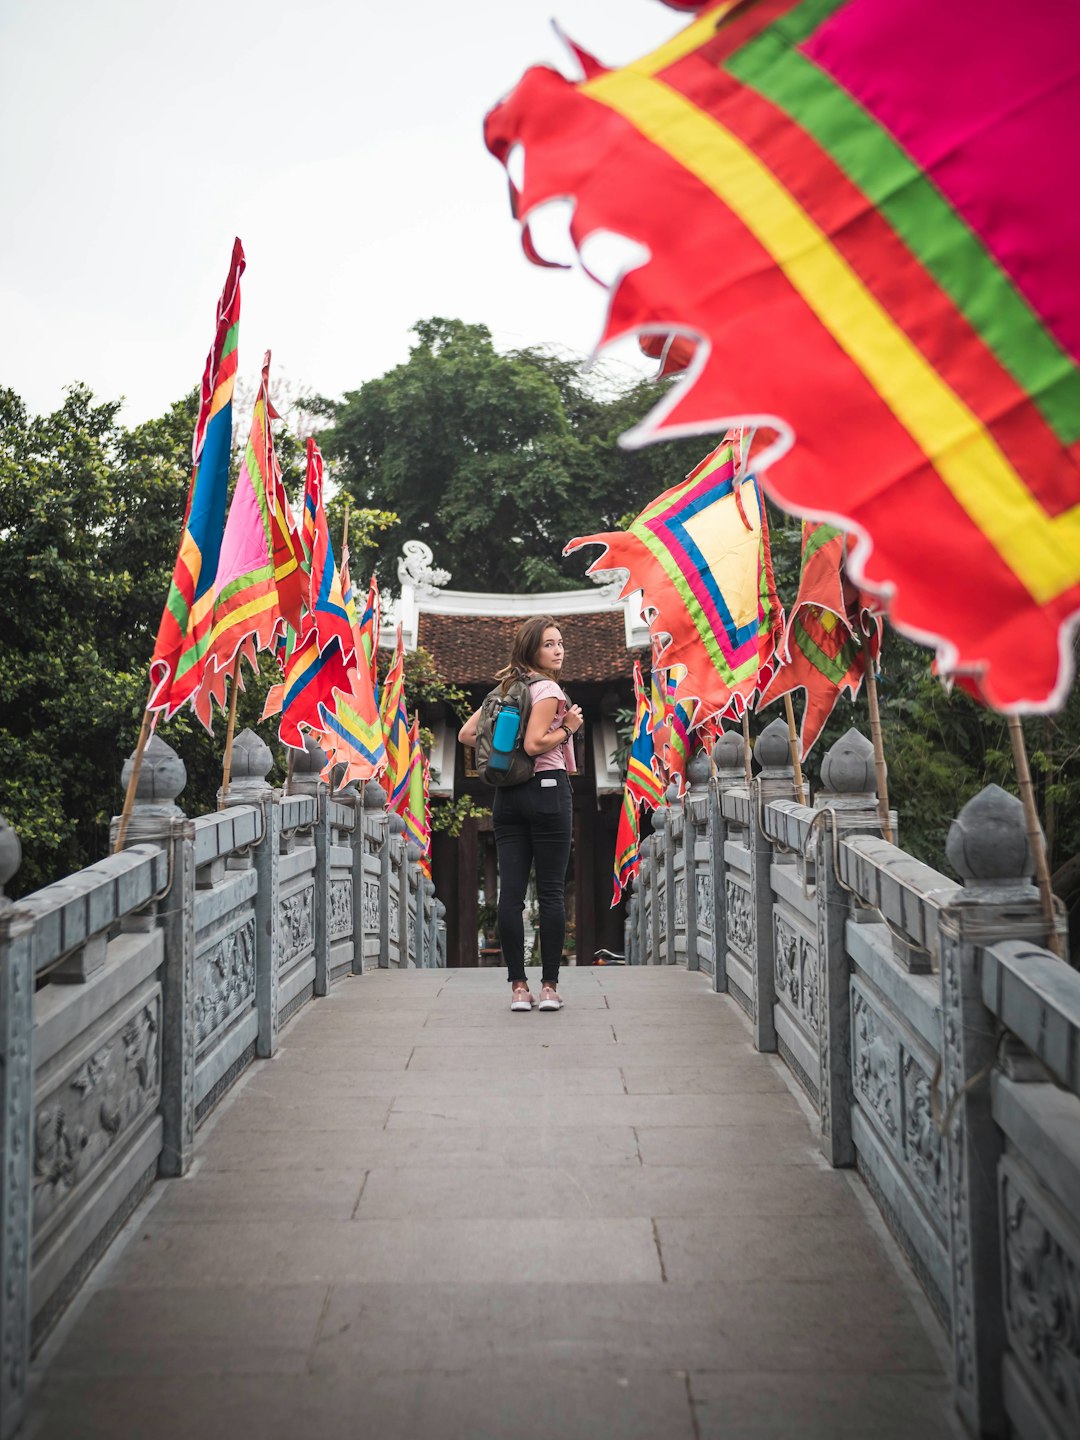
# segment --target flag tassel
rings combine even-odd
[[[132,769],[130,774],[113,850],[114,854],[120,853],[124,846],[139,779],[144,752],[152,729],[152,713],[148,704],[144,709],[140,731],[135,751],[132,760]]]
[[[878,811],[884,839],[892,845],[894,838],[891,824],[887,778],[887,771],[884,754],[874,659],[869,635],[862,631],[861,640],[865,664],[865,681],[870,720],[871,736],[874,754],[878,799]]]
[[[223,780],[219,800],[219,810],[224,810],[231,779],[232,756],[237,704],[237,693],[239,686],[241,659],[238,651],[234,664],[230,689],[226,742],[223,765]]]
[[[799,752],[799,746],[792,699],[790,691],[784,693],[784,700],[789,736],[789,742],[793,766],[796,795],[799,804],[806,806],[807,800]]]
[[[1037,810],[1021,721],[1018,715],[1010,714],[1007,720],[1021,800],[1023,805],[1028,839],[1034,861],[1036,878],[1047,928],[1046,947],[1059,958],[1065,958],[1061,937],[1057,930],[1055,909],[1046,850]]]

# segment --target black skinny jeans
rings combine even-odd
[[[496,791],[493,814],[499,873],[498,918],[499,939],[510,982],[526,980],[523,911],[530,870],[535,862],[543,984],[557,985],[565,932],[565,881],[571,846],[572,824],[572,794],[568,774],[563,770],[541,771],[526,783]]]

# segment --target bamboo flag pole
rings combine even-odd
[[[138,784],[144,752],[152,729],[152,718],[148,702],[144,709],[140,731],[135,751],[132,760],[132,766],[112,853],[117,854],[123,849]]]
[[[886,765],[884,755],[874,660],[868,635],[861,630],[862,649],[865,661],[865,678],[877,783],[879,817],[881,822],[883,836],[888,843],[894,843],[889,811],[889,802]]]
[[[228,720],[223,767],[223,780],[218,809],[224,809],[231,778],[232,755],[240,672],[240,656],[237,652],[232,674],[232,683],[230,687]]]
[[[748,709],[744,709],[742,717],[742,725],[744,741],[744,763],[746,783],[748,788],[752,785],[751,744]]]
[[[799,752],[799,746],[792,699],[790,690],[784,694],[785,711],[788,725],[790,749],[791,753],[796,793],[798,803],[805,806],[807,802],[804,781]]]
[[[1018,715],[1008,715],[1007,720],[1029,843],[1034,861],[1036,877],[1048,933],[1046,947],[1059,958],[1064,958],[1062,940],[1056,929],[1056,918],[1047,855],[1037,810],[1021,721]]]

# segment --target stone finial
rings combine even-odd
[[[792,766],[789,732],[786,720],[777,716],[758,736],[753,749],[754,756],[763,773],[775,776],[780,772],[786,774],[791,772]]]
[[[446,913],[446,906],[440,899],[436,899],[434,906],[435,913],[437,920],[441,921]]]
[[[296,751],[293,763],[293,778],[319,777],[327,765],[327,755],[314,737],[309,734],[305,736],[305,748],[303,752]]]
[[[404,833],[406,828],[405,823],[401,816],[393,812],[388,812],[388,826],[390,835],[399,835]]]
[[[425,894],[429,896],[435,894],[435,884],[431,878],[424,876],[421,882],[422,888]]]
[[[9,903],[4,896],[4,887],[16,874],[21,863],[21,844],[18,835],[1,814],[0,816],[0,909]]]
[[[659,807],[652,813],[652,827],[654,835],[658,834],[664,831],[667,826],[669,818],[668,812],[665,807]]]
[[[1022,802],[996,784],[991,784],[966,803],[950,827],[946,845],[946,857],[966,883],[1014,883],[1031,878],[1034,866],[1026,829]]]
[[[421,859],[422,853],[421,849],[415,841],[409,840],[406,845],[405,850],[407,860],[413,865],[417,865]]]
[[[827,752],[822,760],[821,779],[823,789],[834,794],[848,794],[872,797],[876,795],[876,777],[873,744],[852,726]]]
[[[745,784],[745,741],[741,734],[732,729],[723,734],[714,746],[712,754],[713,761],[722,789]]]
[[[681,796],[681,788],[677,780],[672,780],[666,789],[665,794],[665,800],[667,805],[671,806],[679,804]]]
[[[175,807],[174,802],[185,788],[187,777],[185,765],[176,752],[159,735],[153,734],[144,749],[135,798],[135,804]],[[121,775],[122,782],[126,789],[135,759],[134,754],[125,761]]]
[[[365,811],[382,813],[386,812],[386,795],[379,781],[370,781],[365,784],[363,795],[363,807]]]
[[[648,859],[652,854],[654,847],[652,834],[641,840],[639,848],[640,855],[643,861]]]
[[[692,790],[700,791],[706,788],[711,777],[711,766],[709,758],[704,751],[698,751],[690,760],[687,767],[687,779],[689,786]]]
[[[232,756],[231,777],[232,781],[247,781],[264,782],[273,765],[273,756],[269,747],[261,737],[251,728],[247,728],[234,738]]]

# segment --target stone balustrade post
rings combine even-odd
[[[630,888],[626,906],[624,930],[624,949],[627,966],[638,964],[637,952],[638,940],[640,900],[637,876],[629,882]]]
[[[712,871],[714,938],[714,989],[720,993],[728,991],[727,970],[727,897],[725,847],[728,833],[728,823],[723,813],[722,802],[724,793],[745,787],[746,746],[743,736],[735,731],[727,731],[714,745],[712,755],[714,776],[710,789],[709,816],[709,837],[712,860]]]
[[[267,778],[273,766],[273,755],[268,746],[255,731],[246,728],[234,740],[230,786],[224,798],[224,807],[254,806],[261,814],[261,839],[250,851],[230,857],[229,868],[254,868],[258,877],[255,901],[255,989],[258,1024],[256,1055],[260,1058],[272,1058],[277,1051],[278,973],[276,959],[276,919],[278,907],[278,866],[280,851],[280,810],[277,795]]]
[[[368,964],[367,958],[373,954],[375,966],[386,966],[388,947],[388,833],[389,818],[384,790],[376,780],[365,785],[363,800],[363,830],[362,841],[363,857],[370,856],[378,861],[377,875],[373,876],[366,860],[362,857],[361,926],[360,941],[361,953],[360,968]]]
[[[847,920],[874,914],[859,905],[853,905],[836,872],[835,858],[837,841],[853,834],[880,834],[873,745],[853,727],[826,752],[821,765],[821,787],[815,796],[814,809],[822,818],[815,822],[813,869],[816,883],[818,991],[820,999],[819,1051],[819,1092],[822,1152],[834,1167],[851,1167],[855,1162],[852,1122],[851,1000],[850,993],[851,964],[846,947]]]
[[[445,969],[447,961],[446,952],[446,932],[445,917],[446,909],[445,905],[440,899],[436,899],[435,904],[436,925],[435,934],[436,957],[435,962],[438,967]]]
[[[665,942],[662,955],[658,957],[661,964],[674,965],[677,959],[676,946],[677,911],[676,898],[676,854],[683,841],[684,832],[682,802],[678,783],[673,781],[666,789],[667,822],[664,828],[665,904]]]
[[[700,969],[699,901],[709,904],[711,921],[711,867],[707,858],[698,854],[707,829],[712,767],[709,756],[700,751],[690,759],[687,769],[687,788],[684,804],[685,825],[684,838],[687,927],[687,968],[694,971]]]
[[[0,1141],[2,1145],[0,1175],[0,1214],[3,1226],[0,1275],[0,1440],[10,1440],[24,1417],[28,1375],[31,1320],[30,1283],[32,1250],[34,1077],[33,1068],[33,998],[34,992],[33,915],[4,897],[4,886],[16,875],[21,861],[21,847],[17,834],[0,815]]]
[[[777,1050],[774,1010],[776,1002],[775,975],[775,947],[771,869],[773,862],[791,858],[774,854],[772,845],[761,824],[761,814],[765,805],[774,800],[794,800],[795,792],[788,726],[785,720],[777,717],[762,732],[754,745],[754,756],[760,768],[751,792],[753,807],[750,826],[751,887],[755,940],[753,952],[754,1045],[758,1051],[772,1052]]]
[[[971,1432],[982,1437],[1004,1437],[1009,1431],[1002,1395],[1002,1360],[1005,1338],[1002,1290],[998,1171],[1003,1139],[991,1111],[990,1073],[995,1063],[998,1041],[994,1019],[981,1001],[980,950],[1002,939],[1031,939],[1045,944],[1046,925],[1032,877],[1034,868],[1020,800],[992,784],[965,805],[951,827],[946,846],[947,858],[963,879],[963,887],[940,917],[943,1096],[948,1166],[949,1245],[952,1279],[952,1340],[956,1405]]]
[[[315,971],[313,995],[319,997],[330,993],[330,952],[331,882],[329,858],[329,787],[322,778],[327,762],[326,752],[310,734],[305,737],[305,750],[294,757],[291,785],[291,794],[314,796],[317,802],[317,815],[313,833],[316,861],[314,876],[313,930]]]
[[[169,891],[157,919],[164,936],[164,959],[162,973],[161,1061],[162,1065],[161,1110],[163,1129],[159,1173],[167,1178],[185,1175],[193,1157],[195,1125],[195,953],[194,898],[195,891],[194,822],[186,818],[175,802],[186,785],[186,767],[173,749],[155,733],[146,745],[125,841],[126,846],[152,841],[169,849]],[[122,770],[122,783],[127,785],[134,759],[130,756]],[[111,839],[116,835],[120,817],[113,817]],[[140,916],[130,922],[141,923]]]
[[[379,967],[389,968],[391,946],[396,937],[399,968],[402,955],[406,954],[407,938],[402,936],[402,929],[406,925],[407,903],[407,892],[403,895],[403,882],[407,884],[404,864],[395,863],[395,855],[404,849],[405,823],[398,814],[388,811],[386,832],[382,851],[381,918]]]
[[[666,936],[662,945],[661,937],[664,927],[661,923],[661,893],[660,879],[661,873],[666,873],[666,858],[668,813],[665,806],[660,806],[653,813],[650,858],[651,903],[650,908],[649,963],[658,965],[666,962]],[[663,902],[666,906],[666,886]],[[666,910],[663,920],[666,926]]]
[[[652,964],[652,911],[653,889],[653,853],[655,846],[654,838],[651,833],[640,842],[641,863],[636,881],[639,898],[637,954],[637,963],[643,965]]]

